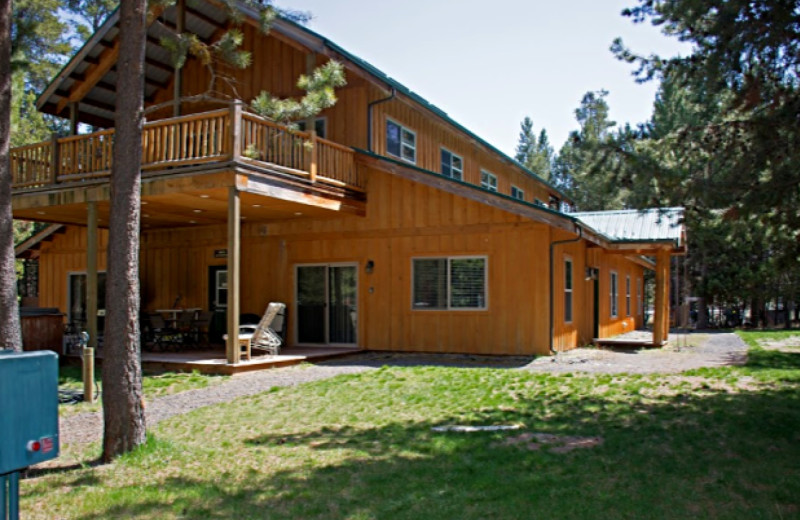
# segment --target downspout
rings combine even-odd
[[[576,225],[576,232],[578,236],[576,238],[552,242],[551,241],[549,250],[550,272],[550,279],[549,310],[550,324],[549,345],[550,353],[554,355],[557,353],[554,347],[554,301],[554,246],[577,242],[581,240],[583,231],[582,227]]]
[[[396,98],[396,87],[391,87],[391,93],[388,97],[376,100],[368,104],[367,126],[368,138],[368,144],[367,149],[369,152],[373,152],[373,137],[372,133],[373,119],[372,115],[373,113],[373,107],[378,104],[390,101]]]

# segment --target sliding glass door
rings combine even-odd
[[[315,265],[297,265],[296,270],[296,286],[297,344],[308,344],[355,345],[357,341],[357,264],[317,264]]]

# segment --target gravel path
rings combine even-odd
[[[362,366],[351,366],[301,365],[246,373],[234,376],[225,382],[217,385],[156,398],[148,401],[146,405],[146,422],[149,429],[160,422],[175,415],[186,413],[198,408],[233,400],[237,398],[265,392],[274,387],[285,387],[328,378],[343,374],[360,373],[370,368]],[[102,440],[102,412],[90,412],[60,418],[60,440],[61,444],[78,443],[85,443]]]
[[[533,371],[563,372],[612,373],[676,373],[696,368],[743,364],[746,360],[747,347],[743,340],[733,333],[711,333],[707,334],[689,334],[686,338],[670,333],[668,345],[660,349],[622,350],[576,349],[561,353],[554,357],[536,359],[524,368]],[[695,346],[683,346],[688,338],[689,345],[699,343]]]
[[[311,365],[304,365],[253,372],[234,376],[221,384],[148,400],[146,411],[147,426],[152,427],[162,420],[202,407],[264,392],[274,387],[291,386],[345,374],[359,373],[386,365],[397,366],[437,365],[442,366],[507,368],[543,372],[632,373],[675,373],[700,367],[742,364],[746,359],[746,345],[737,335],[728,333],[718,333],[695,337],[697,346],[681,347],[682,341],[676,336],[670,334],[670,346],[659,349],[618,351],[591,349],[576,349],[550,357],[533,358],[529,357],[379,353],[367,353]],[[98,412],[70,415],[61,419],[60,438],[62,444],[94,442],[102,438],[102,415]]]

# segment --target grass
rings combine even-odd
[[[61,463],[78,462],[78,467],[23,481],[22,509],[26,518],[291,518],[316,519],[649,518],[799,518],[800,506],[800,352],[774,357],[771,352],[756,348],[746,366],[708,369],[679,376],[542,374],[500,369],[432,367],[391,367],[273,391],[223,405],[206,408],[160,423],[145,446],[107,466],[90,466],[68,447]],[[545,446],[529,450],[529,443],[512,442],[521,432],[435,433],[430,427],[446,424],[520,424],[526,432],[602,438],[602,445],[563,453]]]
[[[213,376],[200,374],[199,372],[185,373],[168,372],[162,373],[144,371],[142,383],[145,396],[148,399],[218,384],[226,380],[229,376]],[[83,385],[81,367],[71,366],[60,366],[59,371],[59,389],[83,392]],[[94,403],[83,402],[75,404],[63,404],[58,407],[60,416],[86,412],[99,411],[102,406],[99,399]],[[100,391],[100,396],[102,397],[101,373],[98,369],[95,373],[95,389]]]

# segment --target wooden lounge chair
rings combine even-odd
[[[266,311],[257,325],[248,324],[240,326],[239,330],[238,341],[239,345],[242,350],[242,357],[247,360],[251,360],[251,353],[252,349],[266,350],[269,354],[274,355],[279,354],[283,339],[272,327],[274,325],[282,330],[286,304],[277,302],[272,302],[268,304]],[[227,334],[223,338],[227,340]]]

